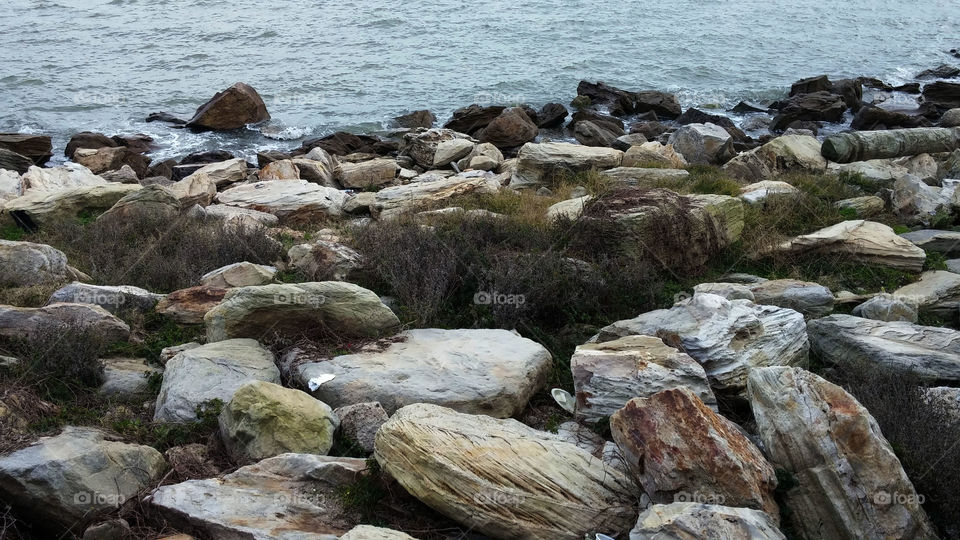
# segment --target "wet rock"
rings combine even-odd
[[[914,78],[919,79],[946,79],[955,78],[960,75],[960,68],[949,64],[942,64],[935,68],[924,70],[917,74]]]
[[[144,175],[149,167],[150,159],[125,147],[115,147],[115,148],[81,149],[75,151],[72,160],[90,169],[92,173],[97,174],[119,170],[125,166],[130,166],[139,177]]]
[[[796,95],[784,101],[779,112],[775,117],[771,126],[772,131],[782,131],[793,122],[798,120],[839,122],[848,106],[841,96],[824,91]]]
[[[81,149],[97,149],[105,147],[115,147],[120,145],[111,138],[101,133],[89,132],[81,132],[72,136],[66,146],[64,153],[65,156],[72,159],[76,150]]]
[[[451,119],[443,127],[449,129],[459,132],[472,135],[486,127],[506,109],[506,107],[500,106],[483,106],[474,104],[467,107],[461,108],[454,111]]]
[[[602,114],[589,110],[583,110],[574,113],[570,122],[567,128],[575,132],[576,125],[582,122],[590,122],[603,129],[617,136],[624,135],[624,123],[619,119],[608,115]]]
[[[436,116],[428,110],[419,110],[399,116],[394,119],[398,126],[405,128],[415,128],[419,127],[426,128],[431,128],[436,120]]]
[[[212,99],[198,108],[194,116],[187,122],[186,126],[204,129],[217,130],[229,130],[242,128],[249,124],[253,124],[269,120],[270,116],[264,102],[255,89],[243,83],[238,82],[225,90],[216,94]]]
[[[4,148],[0,148],[0,169],[11,171],[15,171],[18,175],[27,172],[34,164],[31,159]]]
[[[917,116],[906,114],[902,112],[894,111],[871,105],[869,105],[860,109],[856,114],[851,124],[851,129],[860,131],[867,130],[885,130],[903,128],[909,128],[928,127],[934,125],[930,121],[922,116]]]
[[[956,83],[941,81],[937,81],[923,86],[921,99],[923,103],[930,103],[942,110],[947,110],[960,107],[960,83]]]
[[[43,166],[52,156],[52,146],[51,137],[43,135],[7,133],[0,133],[0,147],[31,159],[37,165]]]
[[[561,127],[569,114],[566,107],[558,103],[548,103],[539,110],[537,115],[538,121],[538,127],[542,129],[551,129]]]
[[[602,147],[611,147],[616,140],[617,134],[595,124],[589,121],[580,121],[575,124],[574,131],[574,136],[579,143],[587,146]]]

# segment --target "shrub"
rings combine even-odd
[[[690,175],[683,184],[693,193],[708,194],[718,194],[736,197],[740,196],[741,184],[728,176],[722,171],[716,167],[707,165],[695,165],[687,168]]]

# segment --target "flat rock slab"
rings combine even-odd
[[[134,311],[143,313],[152,312],[157,303],[165,296],[153,293],[141,288],[132,286],[101,286],[74,282],[54,292],[47,304],[60,303],[80,303],[97,305],[115,314],[124,311]]]
[[[459,330],[418,329],[404,332],[384,344],[373,344],[372,351],[336,357],[327,361],[305,364],[299,367],[299,380],[304,387],[311,387],[310,381],[325,375],[334,375],[333,379],[323,383],[312,392],[315,397],[335,407],[378,401],[389,414],[412,403],[434,403],[462,412],[503,418],[512,416],[523,410],[531,396],[546,385],[552,361],[551,355],[543,346],[509,331],[484,329]]]
[[[906,239],[895,234],[892,228],[879,223],[861,220],[851,220],[836,224],[807,235],[802,235],[787,241],[775,249],[773,255],[777,252],[807,253],[811,255],[822,254],[833,254],[846,256],[851,261],[915,272],[920,272],[926,260],[926,252]]]
[[[960,232],[928,229],[924,229],[905,233],[899,235],[926,251],[931,252],[938,252],[948,257],[953,257],[960,256]]]
[[[218,194],[215,199],[220,204],[259,211],[275,215],[282,221],[291,222],[313,220],[339,216],[348,197],[346,192],[301,180],[278,180],[244,184],[230,188]]]
[[[25,308],[0,305],[0,336],[15,338],[33,338],[70,329],[79,332],[87,332],[101,339],[107,344],[128,340],[131,328],[124,322],[99,306],[90,304],[58,303],[38,308]]]
[[[20,222],[39,226],[61,220],[75,218],[85,211],[105,211],[112,207],[123,197],[135,191],[142,189],[141,185],[112,183],[107,183],[99,185],[62,189],[51,191],[31,191],[23,196],[4,203],[3,212],[11,214]]]

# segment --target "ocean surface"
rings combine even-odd
[[[224,148],[249,157],[257,149],[298,147],[297,140],[341,130],[377,133],[396,115],[422,108],[432,109],[442,123],[455,108],[470,104],[570,103],[580,79],[599,80],[630,90],[656,89],[677,92],[684,106],[725,108],[742,99],[760,101],[780,98],[796,79],[826,73],[832,77],[873,76],[895,85],[910,81],[917,72],[947,62],[960,63],[945,52],[960,45],[960,3],[956,0],[648,0],[643,2],[584,0],[385,1],[381,0],[0,0],[0,131],[51,133],[59,155],[71,133],[87,130],[108,133],[147,133],[160,144],[153,157],[174,157],[205,149]],[[198,134],[143,120],[150,112],[165,111],[187,117],[214,93],[240,80],[260,91],[274,119],[264,128],[226,135]]]

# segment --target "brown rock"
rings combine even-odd
[[[43,166],[52,156],[52,142],[49,136],[26,134],[0,133],[0,148],[4,148],[33,160],[35,164]]]
[[[484,129],[480,138],[481,142],[489,142],[500,148],[512,148],[520,146],[535,139],[539,132],[537,127],[520,107],[515,107],[506,110],[496,118]]]
[[[120,145],[111,138],[100,133],[90,132],[81,132],[72,136],[67,145],[63,155],[73,160],[74,153],[79,149],[97,149],[105,147],[115,147]]]
[[[214,130],[226,130],[243,128],[248,124],[261,122],[271,119],[265,104],[255,89],[243,83],[238,82],[225,90],[216,94],[212,99],[197,109],[193,118],[189,120],[186,126]]]
[[[419,127],[428,128],[432,127],[437,117],[428,110],[419,110],[403,115],[399,116],[394,119],[398,126],[405,128],[415,128]]]
[[[182,324],[202,324],[205,314],[212,308],[221,303],[228,289],[205,286],[198,286],[172,292],[157,304],[156,311],[161,314],[169,316],[175,321]]]
[[[149,168],[150,159],[126,147],[103,147],[96,149],[79,148],[75,150],[72,159],[76,162],[87,167],[95,174],[99,174],[109,171],[116,171],[127,165],[131,167],[138,177],[143,177]]]
[[[454,111],[451,120],[446,123],[444,127],[461,133],[472,134],[486,127],[506,109],[504,106],[490,106],[486,107],[474,104]]]

